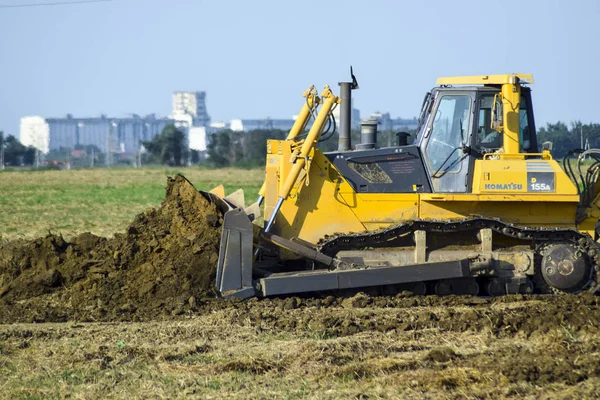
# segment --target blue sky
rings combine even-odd
[[[0,130],[18,136],[19,118],[28,115],[55,117],[71,113],[77,116],[123,116],[128,113],[169,115],[172,90],[206,90],[207,106],[213,121],[257,117],[288,118],[299,111],[302,104],[301,94],[311,83],[320,88],[327,83],[338,90],[337,82],[348,79],[349,65],[353,64],[361,89],[354,93],[355,103],[365,117],[373,111],[391,112],[392,116],[411,117],[417,115],[424,93],[434,86],[437,76],[466,75],[518,72],[535,74],[534,103],[538,127],[547,122],[580,120],[600,122],[600,105],[596,92],[600,84],[600,0],[407,1],[293,1],[131,0],[114,0],[106,3],[0,9]],[[0,0],[0,5],[52,2],[48,0]]]

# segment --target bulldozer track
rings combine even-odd
[[[583,250],[591,262],[590,275],[588,282],[584,285],[580,291],[597,292],[600,287],[599,277],[600,265],[600,249],[598,244],[588,235],[574,229],[521,227],[495,219],[487,218],[475,218],[456,221],[437,221],[415,220],[392,227],[378,230],[359,233],[327,235],[317,245],[319,251],[333,257],[337,252],[345,250],[359,250],[374,247],[384,247],[387,242],[414,232],[418,230],[422,230],[428,233],[440,233],[449,234],[489,228],[502,235],[531,243],[537,251],[547,244],[559,242],[568,242]]]

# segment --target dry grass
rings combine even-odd
[[[315,335],[308,326],[295,329],[264,330],[260,323],[243,317],[235,308],[229,307],[184,320],[165,322],[107,324],[57,324],[0,326],[0,396],[7,398],[73,398],[77,399],[108,398],[257,398],[300,398],[323,399],[356,398],[548,398],[595,397],[599,395],[599,379],[594,377],[578,382],[517,379],[510,368],[516,349],[525,355],[564,350],[564,334],[557,329],[537,338],[511,337],[497,338],[489,331],[444,332],[437,329],[415,331],[365,332],[347,336]],[[289,317],[300,320],[325,311],[333,313],[349,321],[374,311],[383,318],[398,318],[398,309],[352,309],[340,308],[327,310],[306,307],[289,311]],[[600,344],[598,335],[582,335],[575,353]]]
[[[88,231],[101,236],[109,236],[126,228],[135,215],[150,207],[157,207],[163,199],[167,176],[182,173],[200,190],[209,190],[223,182],[228,193],[242,187],[246,193],[246,199],[255,199],[265,175],[261,169],[253,170],[227,169],[215,170],[192,168],[168,169],[149,168],[137,169],[126,169],[112,169],[57,171],[21,171],[0,173],[0,237],[7,239],[40,237],[50,231],[63,234],[68,237]]]

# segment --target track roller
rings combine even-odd
[[[435,294],[440,295],[448,295],[452,294],[457,295],[479,295],[479,286],[475,279],[471,278],[460,279],[453,279],[441,280],[435,283],[433,289]]]
[[[392,285],[385,285],[382,289],[384,295],[395,295],[404,292],[409,292],[415,295],[425,295],[427,292],[427,288],[425,282],[415,282],[411,283]]]
[[[500,296],[508,294],[529,294],[533,293],[534,288],[533,284],[529,279],[525,278],[520,279],[515,282],[510,279],[495,278],[497,279],[492,279],[486,282],[484,287],[487,295],[494,296]]]

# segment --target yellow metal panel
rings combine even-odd
[[[396,225],[402,222],[418,219],[419,213],[419,195],[411,193],[386,194],[376,193],[365,193],[357,194],[352,191],[352,193],[347,192],[342,194],[348,205],[352,205],[352,211],[368,230],[374,230],[385,227]]]
[[[290,161],[292,152],[293,152],[292,146],[294,145],[294,141],[285,141],[281,140],[283,141],[278,141],[278,149],[280,157],[279,173],[279,177],[278,196],[282,196],[283,190],[283,186],[286,180],[286,177],[289,177],[293,166],[293,163]]]
[[[520,198],[526,201],[530,198],[547,201],[567,201],[578,202],[577,188],[555,160],[545,160],[486,159],[482,160],[476,160],[473,175],[473,194],[500,194],[504,195],[514,193],[522,194]],[[546,191],[544,185],[548,182],[538,181],[539,178],[553,174],[553,188]]]
[[[473,187],[473,194],[443,194],[439,193],[421,194],[421,219],[453,220],[479,216],[498,218],[506,222],[531,226],[562,227],[574,227],[576,211],[579,198],[575,187],[555,160],[517,160],[513,159],[503,160],[486,159],[475,161]],[[528,192],[528,172],[554,173],[554,192]]]
[[[551,202],[577,203],[580,196],[567,195],[545,194],[542,199],[540,195],[518,194],[455,194],[433,193],[422,193],[420,196],[421,201],[458,202],[476,202],[480,201],[501,202],[540,202],[538,201]]]
[[[274,154],[267,154],[266,161],[266,172],[264,188],[264,219],[268,220],[272,213],[277,201],[279,189],[278,190],[279,182],[279,167],[281,163],[281,155],[276,153]],[[273,149],[273,146],[267,146],[268,151]],[[272,143],[276,141],[268,141]]]
[[[574,228],[577,203],[569,202],[547,202],[545,209],[539,207],[539,198],[535,201],[525,201],[516,197],[509,203],[504,199],[496,201],[485,201],[461,199],[461,195],[456,195],[452,201],[441,201],[436,199],[428,200],[423,194],[420,206],[420,218],[427,220],[440,220],[444,221],[478,217],[498,218],[505,222],[534,227],[565,227]]]
[[[437,79],[436,84],[441,85],[472,85],[495,84],[499,85],[506,84],[517,83],[514,78],[516,77],[523,83],[530,84],[534,84],[533,74],[501,74],[499,75],[466,76],[456,77],[441,77]]]
[[[320,151],[315,151],[309,174],[309,186],[302,185],[296,195],[285,200],[277,217],[272,232],[286,238],[297,237],[312,243],[316,243],[327,234],[355,232],[365,231],[365,227],[354,214],[352,205],[347,203],[344,197],[339,194],[340,183],[337,178],[332,181],[331,176],[338,177],[336,173],[331,174],[329,169],[334,168]],[[289,253],[283,257],[292,257]]]

